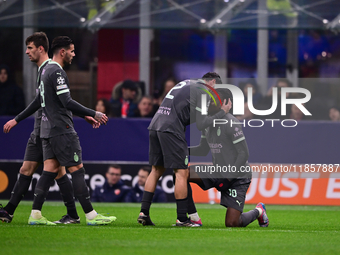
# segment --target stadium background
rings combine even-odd
[[[72,97],[87,106],[93,108],[97,98],[110,98],[113,86],[126,78],[143,82],[145,93],[152,95],[161,91],[162,81],[172,75],[178,80],[200,76],[211,69],[217,71],[225,82],[237,85],[251,77],[255,77],[263,95],[278,77],[288,77],[295,86],[305,87],[312,92],[312,100],[306,109],[311,109],[312,117],[307,121],[300,122],[296,128],[289,129],[280,127],[244,128],[250,152],[249,163],[304,164],[337,164],[339,148],[339,123],[329,123],[327,111],[332,104],[340,105],[339,75],[340,71],[340,36],[336,33],[340,25],[338,13],[340,3],[336,1],[308,1],[304,0],[290,1],[261,0],[197,1],[132,1],[45,1],[39,0],[15,1],[0,1],[0,62],[8,64],[14,72],[15,80],[25,91],[26,105],[34,96],[36,68],[24,54],[24,39],[35,31],[45,31],[50,39],[58,35],[68,35],[75,41],[76,56],[72,65],[66,70],[70,79]],[[129,119],[125,120],[111,119],[108,125],[95,132],[81,120],[76,119],[75,123],[83,149],[83,157],[89,177],[88,183],[103,180],[95,174],[103,175],[109,162],[117,162],[122,165],[124,174],[131,180],[137,175],[138,167],[147,163],[148,139],[146,128],[150,120]],[[332,179],[316,176],[300,176],[287,182],[275,179],[254,178],[253,183],[255,194],[249,202],[262,201],[266,203],[287,204],[340,205],[340,173],[332,173]],[[12,130],[10,134],[0,134],[0,199],[8,199],[16,178],[27,140],[33,126],[33,119],[28,119]],[[201,192],[194,188],[195,200],[199,202],[219,201],[215,193]],[[159,183],[168,191],[169,199],[173,198],[171,191],[173,185],[169,178]],[[56,192],[51,191],[49,199],[59,199]],[[11,118],[0,117],[1,126]],[[190,143],[197,144],[199,136]],[[31,191],[25,199],[32,199]],[[308,198],[305,191],[311,189]]]

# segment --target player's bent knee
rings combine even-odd
[[[32,176],[35,172],[38,166],[38,163],[36,162],[32,162],[24,161],[24,162],[19,171],[20,174],[27,176]]]
[[[74,172],[82,168],[83,168],[83,164],[82,163],[76,166],[67,167],[67,169],[68,169],[70,173]]]
[[[226,221],[225,224],[226,227],[240,227],[238,219],[236,222],[236,220],[234,221]]]
[[[21,167],[19,173],[26,176],[32,176],[34,172],[34,169],[32,172],[32,169]]]
[[[175,169],[174,172],[175,170],[175,174],[176,178],[183,178],[188,179],[189,177],[189,173],[188,169]]]

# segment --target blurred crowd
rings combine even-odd
[[[337,98],[331,96],[337,92],[333,92],[330,86],[315,84],[308,84],[303,86],[310,91],[312,95],[311,100],[304,105],[308,111],[313,115],[306,117],[296,105],[286,105],[286,115],[281,115],[281,89],[285,87],[292,87],[291,82],[285,78],[279,78],[274,85],[267,92],[264,96],[259,92],[258,85],[255,78],[251,78],[246,81],[239,84],[239,88],[243,91],[245,98],[244,111],[244,115],[236,116],[239,120],[262,119],[293,119],[298,121],[305,120],[321,120],[340,121],[340,108],[337,104]],[[110,117],[133,118],[152,118],[168,92],[178,83],[174,78],[169,78],[165,80],[160,89],[155,90],[152,96],[142,94],[144,89],[140,87],[139,82],[134,82],[130,80],[126,80],[119,83],[112,89],[112,95],[110,100],[102,98],[97,101],[96,110],[105,113]],[[277,109],[269,116],[255,116],[249,109],[248,104],[247,91],[250,86],[252,89],[252,102],[255,109],[260,110],[266,110],[271,108],[273,95],[272,92],[275,87],[278,89],[278,100]],[[300,98],[301,94],[286,93],[286,98]]]
[[[105,181],[103,185],[99,185],[92,191],[91,201],[96,202],[136,202],[140,203],[142,199],[144,189],[146,181],[152,168],[148,166],[144,166],[139,169],[138,174],[137,182],[130,187],[126,185],[121,178],[122,174],[122,170],[120,165],[113,164],[108,167],[105,177],[106,177]],[[153,202],[167,202],[167,197],[165,193],[160,186],[157,185],[154,195]]]
[[[161,103],[166,95],[177,83],[173,78],[168,78],[170,79],[165,80],[163,85],[161,89],[154,93],[153,92],[153,96],[143,94],[144,88],[140,87],[141,82],[135,82],[131,80],[125,80],[117,84],[113,87],[112,94],[110,99],[102,98],[98,100],[96,106],[96,110],[104,113],[108,116],[112,118],[152,118],[157,111]]]
[[[286,87],[292,87],[291,83],[288,79],[282,78],[277,79],[276,83],[263,96],[259,91],[259,87],[255,78],[251,78],[237,85],[243,91],[245,98],[244,111],[244,115],[235,117],[241,120],[260,119],[293,119],[298,121],[305,120],[328,120],[336,122],[340,121],[340,91],[337,86],[333,86],[326,84],[313,83],[307,79],[307,83],[300,86],[309,90],[312,95],[311,100],[304,105],[308,111],[313,115],[306,117],[296,105],[287,105],[286,110],[286,115],[281,115],[281,88]],[[167,94],[178,82],[173,78],[169,77],[159,86],[152,92],[152,96],[145,94],[145,83],[129,80],[124,80],[113,86],[111,98],[102,98],[98,100],[96,104],[96,110],[104,113],[111,118],[152,118],[157,111],[160,105]],[[0,116],[14,116],[21,112],[25,107],[25,101],[23,91],[15,82],[7,65],[0,65]],[[255,109],[260,110],[266,110],[271,108],[272,104],[272,91],[275,86],[278,90],[278,102],[277,109],[269,116],[255,116],[249,109],[248,104],[247,91],[250,86],[252,89],[252,102]],[[286,98],[298,98],[302,94],[291,94],[287,93]]]
[[[286,106],[286,114],[282,116],[281,95],[281,89],[285,87],[292,87],[291,82],[285,78],[279,78],[276,82],[267,92],[265,96],[262,96],[258,91],[258,86],[255,79],[252,78],[243,83],[239,84],[239,87],[243,92],[245,96],[244,111],[244,115],[236,116],[239,120],[262,119],[293,119],[297,121],[306,120],[321,120],[340,121],[340,108],[337,102],[337,94],[336,88],[326,84],[315,83],[315,84],[310,81],[302,86],[311,92],[311,99],[303,105],[312,115],[308,116],[304,115],[302,111],[294,104]],[[248,104],[247,91],[250,86],[253,94],[252,99],[254,108],[258,110],[267,110],[271,108],[273,100],[273,88],[277,88],[278,97],[277,108],[270,116],[255,116],[249,109]],[[286,93],[286,98],[291,99],[305,97],[300,93]]]

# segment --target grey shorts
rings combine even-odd
[[[149,164],[156,166],[162,166],[166,168],[181,169],[188,169],[188,148],[186,140],[177,134],[165,132],[159,132],[151,130],[149,132]]]
[[[42,139],[44,161],[48,159],[56,158],[61,166],[69,167],[78,165],[82,163],[82,150],[80,144],[78,135],[74,133],[67,133],[69,134],[64,134],[53,137],[46,139]]]
[[[241,212],[243,212],[244,205],[247,191],[249,187],[251,182],[251,178],[241,178],[233,181],[226,191],[221,191],[221,195],[220,204],[228,208],[229,207],[233,208]],[[205,187],[201,187],[202,189],[207,190],[207,189],[215,187],[215,181],[214,179],[202,178],[203,183]]]

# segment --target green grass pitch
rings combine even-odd
[[[76,225],[48,226],[29,226],[27,222],[32,202],[25,201],[19,205],[12,223],[8,224],[0,222],[0,248],[1,254],[108,254],[163,254],[233,254],[237,255],[244,254],[340,254],[340,207],[298,206],[282,206],[266,205],[270,224],[268,228],[259,228],[257,220],[245,228],[224,228],[225,209],[221,205],[197,204],[197,208],[204,226],[200,228],[183,228],[171,227],[176,219],[175,204],[153,204],[150,211],[151,217],[157,226],[143,227],[136,222],[141,204],[110,203],[106,204],[94,203],[94,207],[98,213],[113,215],[117,216],[117,221],[111,225],[103,226],[87,226],[81,207],[77,204],[78,212],[81,218],[81,224]],[[43,215],[52,221],[59,219],[66,211],[62,202],[46,202],[42,211]],[[245,211],[253,209],[255,205],[245,205]],[[8,201],[0,201],[4,205]]]

